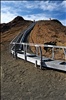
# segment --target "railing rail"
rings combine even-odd
[[[45,47],[54,48],[52,47],[57,48],[65,48],[66,50],[66,46],[61,46],[49,45],[40,44],[30,43],[25,43],[21,42],[23,43],[12,42],[9,44],[19,44],[32,46],[39,47],[37,46]]]
[[[61,46],[49,45],[40,44],[28,43],[22,43],[24,42],[20,43],[12,42],[10,44],[18,45],[16,44],[28,46],[32,46],[36,47],[36,54],[38,54],[37,50],[38,52],[38,48],[43,47],[47,47],[52,49],[52,58],[53,60],[55,55],[54,50],[55,48],[62,49],[63,49],[63,50],[65,57],[65,61],[66,59],[66,46]],[[41,53],[41,50],[40,51]]]
[[[17,42],[18,43],[18,41],[20,40],[20,42],[24,42],[22,40],[24,40],[23,38],[25,38],[26,34],[23,33],[28,33],[29,30],[32,29],[33,26],[35,25],[36,22],[33,22],[29,27],[18,34],[11,42],[11,44],[12,42]],[[22,39],[21,39],[22,38]]]

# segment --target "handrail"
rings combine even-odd
[[[62,46],[50,45],[39,44],[31,43],[26,43],[22,42],[22,43],[11,42],[10,44],[21,44],[31,46],[33,46],[38,47],[36,46],[40,47],[38,46],[45,47],[54,48],[52,47],[56,48],[63,48],[64,49],[65,48],[66,50],[66,46]]]
[[[10,44],[19,44],[29,46],[35,46],[36,48],[40,47],[45,47],[52,48],[52,59],[54,59],[54,48],[63,49],[63,50],[65,57],[65,61],[66,59],[66,46],[61,46],[49,45],[40,44],[28,43],[23,43],[25,42],[19,43],[13,42]],[[36,50],[37,50],[38,49],[36,49]]]
[[[25,39],[28,34],[33,27],[34,27],[35,23],[35,22],[31,24],[25,31],[21,39],[20,38],[20,43],[23,42],[25,42]]]
[[[29,29],[30,29],[34,26],[36,22],[35,22],[33,23],[29,26],[27,27],[29,28],[25,29],[16,36],[11,42],[11,43],[15,41],[15,42],[19,43],[18,42],[20,38],[20,42],[24,42],[22,40],[24,40],[23,37],[24,39],[26,35],[22,33],[25,33],[29,31]],[[23,36],[22,37],[22,35],[23,35]],[[23,39],[21,39],[21,38],[22,38]]]

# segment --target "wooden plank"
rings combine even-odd
[[[63,65],[60,63],[64,61],[60,60],[52,60],[48,58],[44,57],[42,57],[42,67],[46,67],[54,69],[61,70],[66,72],[66,65]],[[41,56],[39,56],[37,57],[32,55],[33,56],[32,57],[28,55],[31,55],[30,53],[26,53],[27,57],[27,61],[28,61],[35,64],[36,67],[37,65],[41,66]],[[21,53],[17,53],[17,57],[25,60],[25,58],[24,53],[20,54]],[[13,49],[12,52],[11,50],[12,54],[14,53]],[[37,63],[36,64],[36,62],[37,62]]]
[[[45,63],[49,69],[50,68],[51,68],[63,71],[66,71],[66,65],[63,65],[59,64],[63,61],[55,60],[53,61],[45,62]]]

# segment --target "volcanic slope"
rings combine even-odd
[[[29,42],[36,43],[40,43],[45,44],[43,43],[47,44],[51,44],[55,43],[57,45],[62,45],[66,46],[66,26],[64,26],[60,23],[62,22],[59,22],[59,21],[55,19],[56,20],[47,20],[43,21],[45,20],[41,21],[38,21],[31,33],[29,38]]]
[[[61,22],[56,19],[52,19],[54,20],[45,20],[37,21],[37,22],[33,29],[28,37],[28,42],[33,43],[47,44],[52,45],[66,46],[66,26],[63,26]],[[8,45],[12,39],[22,31],[25,29],[27,29],[27,27],[33,22],[31,21],[25,20],[20,16],[18,16],[11,21],[11,22],[4,24],[6,23],[0,24],[1,28],[1,43],[2,45],[0,46],[4,47],[5,42],[7,43],[7,47]],[[49,52],[45,52],[49,50],[46,49],[45,51],[43,48],[43,54],[51,55],[51,53]],[[60,54],[61,58],[64,58],[64,56],[63,51],[60,51]],[[34,51],[33,47],[32,50],[33,51]],[[63,56],[61,56],[62,54]],[[58,55],[58,52],[57,53]]]
[[[35,68],[34,65],[21,59],[19,59],[15,60],[11,54],[10,56],[9,49],[9,44],[11,40],[23,30],[27,28],[32,22],[30,21],[26,21],[20,17],[16,17],[16,22],[14,18],[14,20],[6,24],[1,24],[1,47],[2,45],[1,52],[1,84],[1,100],[66,100],[66,73],[65,73],[58,71],[46,69],[42,70],[38,69],[40,68]],[[38,22],[37,22],[32,32],[31,32],[28,40],[30,41],[28,42],[39,43],[44,43],[51,41],[51,38],[47,37],[51,34],[47,33],[48,29],[47,29],[49,26],[49,30],[52,29],[53,29],[52,33],[54,32],[55,32],[56,27],[60,27],[64,30],[57,33],[60,34],[60,32],[62,32],[63,35],[66,36],[66,28],[62,25],[58,24],[60,23],[55,24],[55,22],[49,21],[40,21]],[[36,37],[37,33],[38,34],[40,35],[38,31],[40,30],[38,26],[42,25],[41,29],[46,31],[42,31],[43,35],[42,38],[40,36],[39,40],[36,41],[36,39],[38,36]],[[59,43],[63,43],[66,39],[66,38],[64,37],[62,41]],[[7,25],[11,26],[7,28],[6,27]],[[43,37],[44,36],[47,38],[45,40]],[[55,25],[55,29],[54,30],[53,25]],[[45,36],[44,34],[48,34],[48,36]],[[51,24],[52,22],[54,24]],[[62,38],[61,35],[60,38]],[[44,40],[44,42],[41,41]],[[43,23],[44,25],[41,24]],[[50,24],[48,24],[49,22]],[[21,19],[23,20],[20,20]],[[48,25],[45,25],[46,24]],[[59,26],[56,26],[57,25]],[[48,40],[49,38],[49,41]]]
[[[66,26],[63,26],[61,22],[56,19],[52,19],[54,20],[42,20],[37,22],[35,26],[31,32],[29,37],[28,40],[30,43],[44,44],[51,45],[66,46]],[[56,58],[60,57],[59,58],[59,59],[62,58],[64,58],[64,55],[63,50],[57,51],[55,50],[56,55],[57,53]],[[43,50],[43,54],[50,55],[51,56],[51,51],[49,49],[45,49],[45,51],[43,47],[42,52]],[[35,52],[35,48],[33,47],[32,46],[32,51]],[[50,52],[48,52],[49,50]],[[59,52],[59,56],[58,54]]]
[[[12,22],[0,24],[1,28],[1,42],[5,42],[10,41],[17,35],[22,31],[26,29],[27,29],[27,27],[33,22],[31,21],[25,20],[20,16],[18,16],[11,21]]]

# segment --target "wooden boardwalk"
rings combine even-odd
[[[66,64],[60,64],[64,61],[60,60],[53,60],[49,58],[44,57],[43,55],[42,60],[41,62],[41,57],[40,56],[36,56],[35,54],[26,53],[26,58],[25,55],[24,51],[21,52],[17,52],[17,54],[16,58],[20,58],[27,61],[32,63],[35,64],[35,67],[39,66],[41,68],[39,69],[46,68],[50,68],[58,70],[65,71],[66,73]],[[11,53],[14,54],[14,51],[12,49]]]
[[[26,42],[26,38],[30,32],[33,28],[36,23],[37,22],[33,22],[27,29],[22,32],[11,41],[10,44],[11,48],[10,46],[10,51],[13,55],[15,58],[20,58],[24,60],[28,61],[35,64],[35,67],[39,66],[41,68],[39,69],[46,68],[50,68],[58,70],[65,71],[66,73],[66,46],[60,46],[50,45],[38,44],[28,43],[24,43]],[[54,54],[54,49],[63,49],[63,52],[65,56],[65,61],[59,60],[54,60],[55,52]],[[51,48],[52,50],[52,58],[47,58],[43,56],[42,55],[42,47],[45,48]],[[29,52],[28,53],[28,49],[27,51],[28,47],[30,47],[33,46],[36,50],[36,54],[33,54]],[[40,55],[38,55],[38,54],[40,50]]]

